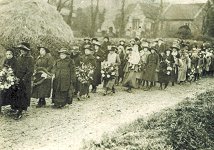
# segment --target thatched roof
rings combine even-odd
[[[30,43],[35,52],[37,46],[44,46],[48,48],[52,51],[55,51],[62,47],[70,47],[73,40],[73,33],[69,26],[65,23],[62,17],[53,7],[43,0],[0,0],[0,44],[7,48],[7,47],[11,47],[16,45],[22,41],[25,41]]]

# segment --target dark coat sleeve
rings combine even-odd
[[[27,81],[25,82],[30,81],[34,71],[34,61],[32,57],[28,57],[26,63],[26,72],[24,76],[23,77],[23,81]]]
[[[70,63],[69,67],[70,67],[71,81],[73,83],[77,82],[76,81],[76,69],[75,64],[73,60],[71,60]]]

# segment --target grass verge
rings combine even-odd
[[[147,121],[141,118],[130,124],[120,128],[113,134],[107,134],[103,135],[101,142],[89,141],[85,143],[82,149],[95,150],[105,150],[109,149],[114,150],[172,150],[212,150],[214,146],[214,91],[208,91],[197,96],[193,99],[186,100],[183,102],[177,105],[175,109],[168,109],[150,116]]]

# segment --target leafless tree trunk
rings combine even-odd
[[[69,2],[69,0],[66,0],[62,1],[64,0],[59,0],[57,4],[57,11],[61,12],[62,8],[64,7],[67,2]]]
[[[73,6],[74,0],[71,0],[70,5],[70,9],[68,17],[67,24],[71,26],[72,22],[73,12]]]
[[[121,13],[121,17],[120,30],[120,36],[124,36],[125,32],[125,6],[126,0],[122,0],[122,4]]]
[[[91,36],[93,37],[95,33],[96,27],[96,23],[97,17],[99,10],[99,0],[97,0],[95,12],[94,9],[93,2],[95,1],[91,0]]]

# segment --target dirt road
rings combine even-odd
[[[112,96],[102,96],[102,89],[99,89],[98,93],[92,94],[90,99],[83,101],[77,101],[75,100],[73,104],[62,109],[55,109],[51,108],[50,100],[49,100],[46,108],[36,108],[36,99],[32,100],[32,105],[20,121],[16,121],[6,114],[0,117],[0,149],[3,150],[67,150],[76,150],[80,148],[83,139],[88,140],[94,139],[95,140],[99,140],[103,133],[113,131],[123,124],[131,122],[140,117],[146,117],[155,112],[158,112],[165,108],[172,107],[183,100],[187,97],[193,97],[195,94],[203,92],[208,89],[214,89],[214,78],[201,79],[198,83],[186,84],[181,86],[177,85],[173,87],[170,87],[164,91],[161,91],[155,88],[150,91],[134,90],[133,93],[126,93],[121,87],[117,87],[117,93]],[[4,108],[4,113],[6,113],[8,108]]]

